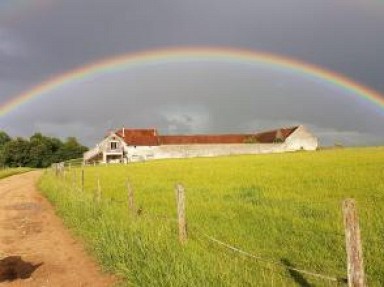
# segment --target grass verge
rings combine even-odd
[[[29,168],[8,168],[6,169],[0,169],[0,179],[2,179],[10,176],[27,172],[33,170]]]

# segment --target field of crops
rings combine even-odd
[[[369,286],[384,286],[384,264],[382,247],[384,243],[384,219],[381,212],[384,207],[384,147],[331,150],[282,154],[174,160],[166,160],[132,164],[89,167],[84,167],[85,191],[81,191],[81,168],[72,168],[59,177],[48,171],[41,180],[40,187],[72,230],[85,241],[90,251],[94,253],[105,269],[122,276],[124,285],[133,286],[340,286],[332,278],[346,278],[346,264],[345,243],[341,209],[341,200],[351,197],[356,199],[360,217],[365,265]],[[176,203],[174,187],[177,182],[185,185],[186,199],[186,214],[188,226],[188,242],[184,245],[179,244],[176,217]],[[139,210],[140,215],[134,216],[128,211],[127,180],[134,189],[135,204]],[[212,238],[243,250],[255,257],[229,249]],[[292,267],[331,277],[327,279],[292,270]],[[102,194],[101,201],[97,201],[98,178]]]
[[[10,176],[18,174],[27,172],[31,170],[30,168],[8,168],[4,169],[0,169],[0,179]]]

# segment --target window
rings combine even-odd
[[[111,151],[112,150],[118,149],[117,148],[117,144],[119,143],[115,142],[110,142]]]

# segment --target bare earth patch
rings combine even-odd
[[[84,247],[72,237],[61,221],[55,214],[53,208],[44,197],[37,192],[36,184],[41,172],[36,171],[14,176],[0,180],[0,286],[37,286],[42,287],[55,286],[112,286],[116,281],[114,277],[103,274],[97,265],[85,252]]]

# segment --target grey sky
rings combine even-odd
[[[92,0],[75,1],[31,0],[32,4],[11,5],[12,0],[5,0],[9,5],[0,6],[0,105],[9,99],[51,77],[92,62],[124,53],[178,46],[221,46],[263,51],[298,59],[341,73],[384,94],[384,4],[379,1],[287,0],[283,1],[227,0],[162,1]],[[0,127],[13,135],[28,136],[36,130],[62,137],[74,135],[90,146],[111,127],[156,127],[165,133],[232,132],[253,131],[301,123],[307,124],[320,138],[325,145],[339,142],[347,144],[384,144],[384,111],[336,87],[293,74],[270,70],[264,66],[201,62],[192,64],[174,64],[136,68],[107,76],[85,83],[68,86],[34,100],[0,118]]]

